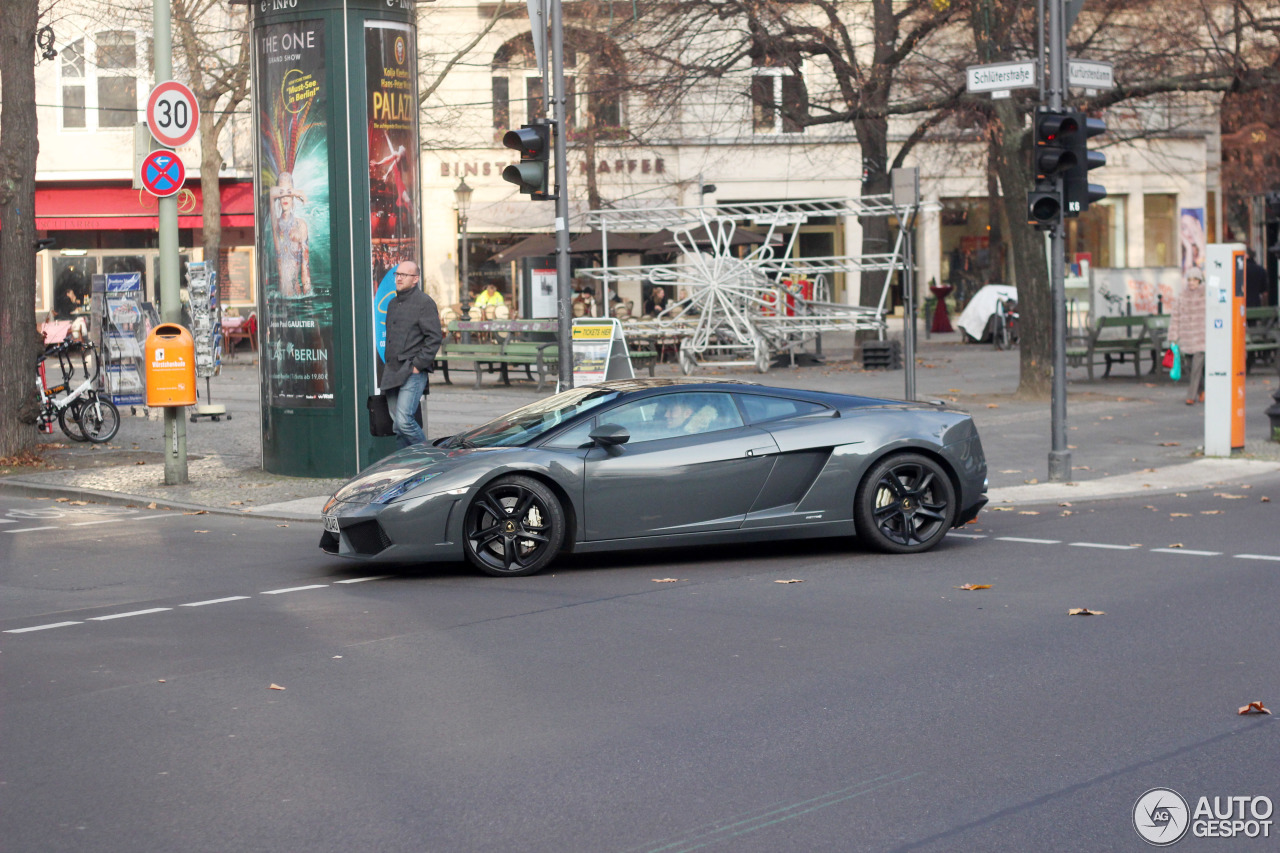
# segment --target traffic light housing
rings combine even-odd
[[[520,163],[507,166],[502,172],[503,179],[518,186],[521,193],[530,195],[534,200],[543,200],[551,198],[548,194],[552,129],[549,123],[524,124],[519,130],[510,130],[503,137],[503,146],[520,152]]]
[[[1101,119],[1085,117],[1083,113],[1079,113],[1079,128],[1069,141],[1073,162],[1064,176],[1063,194],[1064,214],[1069,217],[1076,217],[1087,210],[1091,203],[1107,197],[1105,186],[1089,183],[1088,171],[1106,165],[1106,157],[1102,152],[1089,150],[1088,140],[1107,131],[1105,122]]]
[[[1058,179],[1064,179],[1076,165],[1076,152],[1072,144],[1081,128],[1081,114],[1072,111],[1038,108],[1034,117],[1032,163],[1033,188],[1028,192],[1028,222],[1038,228],[1045,229],[1055,227],[1063,213],[1063,194],[1059,190]]]

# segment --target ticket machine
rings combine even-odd
[[[1211,244],[1207,247],[1205,268],[1206,308],[1205,403],[1204,407],[1205,427],[1204,456],[1226,457],[1245,446],[1245,273],[1246,247],[1240,243]]]

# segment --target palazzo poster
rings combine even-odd
[[[375,351],[373,357],[375,386],[384,365],[386,306],[395,295],[395,267],[403,261],[423,262],[419,256],[420,236],[420,200],[416,49],[411,26],[385,21],[367,21],[365,32],[367,97],[367,137],[370,190],[370,224],[373,300],[372,330]]]
[[[254,106],[258,113],[259,177],[258,218],[262,244],[259,254],[266,385],[263,398],[274,406],[327,407],[334,406],[333,339],[334,294],[330,226],[329,149],[327,139],[324,38],[324,21],[314,20],[267,25],[259,30],[255,47],[258,72]]]

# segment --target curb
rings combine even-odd
[[[73,487],[65,487],[27,481],[17,478],[0,479],[0,493],[35,498],[53,498],[64,497],[89,501],[106,505],[147,507],[154,502],[156,509],[190,512],[202,511],[209,514],[289,521],[320,523],[320,519],[294,514],[269,512],[269,505],[262,507],[266,512],[255,512],[250,509],[234,509],[173,501],[168,501],[152,496],[143,496],[111,491]]]

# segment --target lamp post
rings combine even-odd
[[[468,282],[469,275],[468,226],[467,214],[473,190],[465,183],[465,176],[454,190],[458,214],[458,222],[461,242],[459,270],[460,274],[460,302],[461,318],[469,321],[470,297]]]

